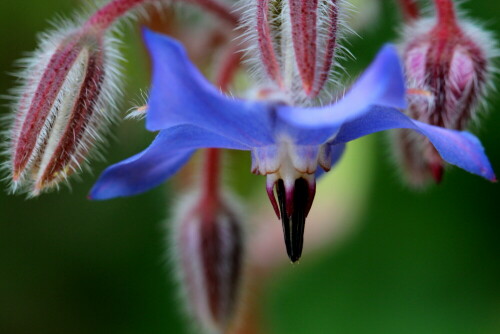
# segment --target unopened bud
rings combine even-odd
[[[295,58],[300,74],[303,89],[306,94],[313,97],[319,93],[325,84],[331,69],[337,41],[338,30],[339,8],[336,0],[325,1],[313,0],[289,0],[293,44],[295,53]]]
[[[299,103],[316,98],[322,91],[325,85],[332,75],[333,63],[338,44],[340,33],[342,13],[339,4],[343,1],[331,0],[291,0],[285,1],[257,0],[256,4],[247,11],[249,15],[247,19],[250,39],[256,46],[251,45],[250,50],[255,49],[257,55],[256,60],[256,70],[269,82],[277,89],[286,92],[293,103]]]
[[[86,160],[91,150],[100,140],[101,133],[111,117],[105,110],[118,93],[115,67],[116,59],[116,52],[113,48],[113,42],[104,38],[102,33],[88,29],[68,29],[64,32],[57,32],[43,36],[39,50],[31,58],[26,60],[25,69],[19,76],[22,82],[18,95],[10,138],[9,153],[11,158],[10,167],[14,191],[26,191],[33,195],[37,195],[43,190],[53,187],[79,169]]]
[[[196,322],[201,332],[213,334],[226,332],[234,323],[237,312],[242,284],[244,245],[243,227],[234,205],[229,201],[221,200],[214,201],[201,199],[195,205],[187,203],[187,210],[183,210],[177,217],[177,224],[173,234],[174,257],[180,282],[188,313]]]
[[[453,2],[449,0],[436,0],[437,17],[433,19],[424,19],[413,21],[407,26],[401,48],[408,91],[408,115],[417,120],[430,124],[456,130],[465,130],[473,119],[480,105],[485,102],[487,89],[491,80],[492,68],[492,59],[495,55],[494,40],[491,35],[474,24],[456,18]],[[414,134],[407,130],[400,130],[396,136],[397,148],[409,182],[414,185],[425,184],[430,178],[440,183],[445,164],[430,143],[422,137]]]

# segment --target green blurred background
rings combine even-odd
[[[390,160],[384,135],[370,136],[375,163],[371,167],[374,180],[359,230],[339,247],[312,258],[302,259],[300,266],[287,266],[266,285],[261,313],[271,333],[350,333],[413,334],[438,333],[489,334],[500,333],[500,186],[452,168],[441,185],[420,193],[411,192],[401,184]],[[187,333],[187,327],[179,309],[175,285],[170,277],[171,268],[166,264],[163,223],[169,212],[168,202],[176,196],[163,186],[140,196],[103,202],[91,202],[86,199],[88,190],[107,163],[93,163],[94,175],[84,173],[82,182],[72,182],[73,187],[30,200],[0,192],[0,334],[88,334]],[[25,52],[35,48],[35,34],[48,28],[47,20],[58,14],[68,15],[79,2],[75,0],[26,1],[2,0],[0,4],[0,26],[2,45],[0,56],[0,92],[4,95],[14,82],[8,72],[13,70],[13,62]],[[377,25],[353,40],[351,49],[358,59],[355,71],[365,66],[381,44],[396,37],[398,17],[393,1],[383,1],[383,14]],[[147,65],[136,28],[126,29],[127,96],[122,106],[125,111],[138,95],[139,89],[147,87]],[[114,127],[117,140],[112,140],[107,151],[108,162],[115,162],[141,150],[151,139],[139,122],[126,121]],[[500,123],[500,98],[492,100],[478,133],[496,170],[500,170]],[[500,2],[476,0],[463,4],[471,16],[481,20],[500,36]],[[1,114],[9,113],[8,107],[1,107]],[[240,172],[247,175],[248,167]]]

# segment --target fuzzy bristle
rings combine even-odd
[[[453,3],[444,2],[445,6],[440,12],[441,18],[434,17],[415,20],[406,26],[400,44],[400,51],[403,61],[407,87],[408,108],[406,112],[410,117],[425,123],[461,131],[466,130],[473,124],[479,124],[479,115],[486,105],[489,93],[493,90],[492,80],[496,72],[494,63],[499,54],[494,37],[478,24],[465,19],[460,11],[454,12]],[[409,134],[407,130],[399,130],[397,136],[393,138],[397,161],[403,168],[405,180],[411,185],[419,187],[433,180],[439,183],[443,175],[443,162],[436,158],[436,154],[430,143],[422,138]]]
[[[244,47],[245,56],[244,61],[250,68],[250,74],[259,85],[282,92],[281,96],[286,96],[286,103],[305,106],[320,105],[332,102],[331,91],[341,89],[340,78],[343,73],[342,61],[352,57],[343,44],[346,34],[352,31],[346,26],[347,18],[352,8],[346,0],[333,1],[319,0],[317,8],[317,20],[315,32],[315,39],[316,51],[306,58],[313,62],[312,67],[314,71],[308,74],[305,83],[296,79],[301,77],[301,72],[299,64],[301,57],[297,58],[295,53],[290,8],[288,1],[269,1],[268,13],[269,39],[275,52],[275,57],[280,75],[270,75],[269,66],[262,66],[263,63],[270,62],[266,53],[262,53],[261,37],[257,28],[261,24],[260,20],[261,16],[257,10],[261,1],[256,0],[252,1],[239,1],[243,13],[242,28],[245,32],[241,37],[241,43]],[[282,83],[275,78],[282,78]],[[305,67],[301,70],[304,76]],[[313,78],[311,73],[315,73]]]
[[[10,132],[3,134],[9,139],[3,153],[9,157],[9,162],[2,166],[8,171],[12,193],[28,193],[31,198],[49,189],[58,188],[60,183],[64,183],[70,175],[88,167],[87,161],[96,149],[103,142],[102,138],[107,131],[107,127],[111,120],[116,117],[112,111],[116,109],[115,101],[120,94],[119,69],[117,65],[120,58],[114,37],[106,37],[97,46],[92,40],[86,43],[86,35],[80,41],[81,32],[74,23],[67,22],[50,32],[40,34],[39,49],[18,63],[21,69],[18,75],[18,88],[12,90],[11,95],[13,113],[9,116]],[[95,64],[95,71],[103,74],[93,78],[89,76],[87,85],[100,85],[90,101],[80,101],[85,104],[79,107],[89,110],[88,118],[80,121],[79,130],[68,128],[71,114],[79,94],[86,93],[81,91],[85,74],[88,68],[90,54],[102,54],[102,60]],[[42,83],[42,78],[47,70],[52,71],[50,62],[64,46],[72,47],[69,41],[80,43],[72,52],[77,56],[74,61],[61,59],[70,66],[69,72],[54,73],[61,86],[52,88]],[[35,97],[45,99],[47,89],[57,89],[54,100],[41,100],[51,105],[46,118],[36,118],[37,104],[32,104]],[[18,141],[30,134],[24,130],[31,125],[25,122],[37,122],[41,126],[39,134],[33,132],[32,136],[36,136],[36,142],[32,149]],[[62,141],[65,133],[78,137],[76,142],[65,150]],[[63,157],[56,154],[71,155],[58,167],[53,164]],[[16,160],[16,156],[26,160],[21,166]],[[52,175],[45,174],[51,165]],[[28,112],[31,116],[28,120]]]

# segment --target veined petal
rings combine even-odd
[[[206,130],[191,126],[184,125],[171,128],[161,131],[149,147],[142,152],[107,168],[102,174],[90,192],[90,199],[101,200],[138,194],[155,187],[174,174],[185,164],[196,149],[201,148],[225,148],[241,150],[247,150],[246,146]]]
[[[256,101],[248,101],[230,98],[224,95],[208,82],[189,60],[183,47],[175,40],[148,30],[144,28],[144,37],[152,58],[153,66],[153,74],[146,123],[147,128],[152,131],[165,129],[173,126],[185,124],[193,125],[224,136],[252,147],[256,147],[273,143],[273,135],[269,118],[271,113],[270,105]]]
[[[312,108],[299,108],[287,106],[278,107],[278,115],[284,120],[291,124],[291,129],[287,130],[295,138],[297,143],[310,145],[323,143],[335,135],[343,123],[361,116],[370,110],[370,106],[381,106],[402,109],[406,108],[404,79],[397,51],[392,45],[385,45],[369,67],[352,87],[345,97],[336,103],[324,107]],[[311,127],[315,131],[310,131]]]
[[[451,164],[455,165],[471,173],[479,175],[492,181],[496,180],[495,176],[490,163],[479,140],[473,135],[467,132],[463,132],[452,130],[430,125],[417,121],[413,120],[398,110],[389,108],[380,108],[374,107],[359,118],[349,121],[342,126],[335,139],[333,144],[344,143],[369,134],[390,129],[401,128],[412,129],[427,137],[434,146],[444,160]]]

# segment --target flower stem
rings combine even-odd
[[[454,5],[452,0],[434,0],[435,5],[437,14],[437,23],[439,27],[443,28],[452,29],[457,28],[455,10]]]
[[[202,197],[202,202],[205,207],[215,207],[220,198],[219,183],[220,185],[220,162],[222,153],[220,149],[210,148],[206,150],[205,154]],[[241,62],[240,54],[236,48],[229,48],[227,52],[223,56],[221,65],[217,72],[216,83],[221,90],[225,92],[228,90],[229,85],[238,69]]]
[[[201,202],[205,208],[212,208],[216,207],[220,199],[219,183],[220,181],[220,165],[221,153],[219,149],[211,148],[205,151],[204,173],[203,177],[202,200]]]
[[[112,0],[92,15],[85,24],[86,29],[92,28],[102,32],[106,31],[116,20],[120,18],[128,12],[139,6],[148,3],[159,3],[166,2],[166,0]],[[178,0],[176,1],[191,3],[200,7],[207,11],[212,13],[231,25],[236,26],[239,21],[239,17],[234,13],[225,5],[217,0]]]
[[[216,83],[219,88],[224,92],[228,92],[228,87],[232,80],[241,63],[241,54],[239,51],[239,46],[229,48],[222,56],[221,62],[217,71]]]
[[[117,19],[121,17],[129,11],[133,9],[137,6],[151,0],[114,0],[101,8],[89,18],[89,20],[85,23],[85,27],[91,27],[96,28],[102,31],[107,30]]]
[[[406,22],[411,22],[419,18],[420,16],[420,11],[417,4],[416,5],[416,0],[399,0],[399,3],[403,13]]]
[[[184,1],[198,6],[210,12],[231,25],[235,27],[240,23],[240,17],[235,13],[224,3],[216,0],[179,0]]]

